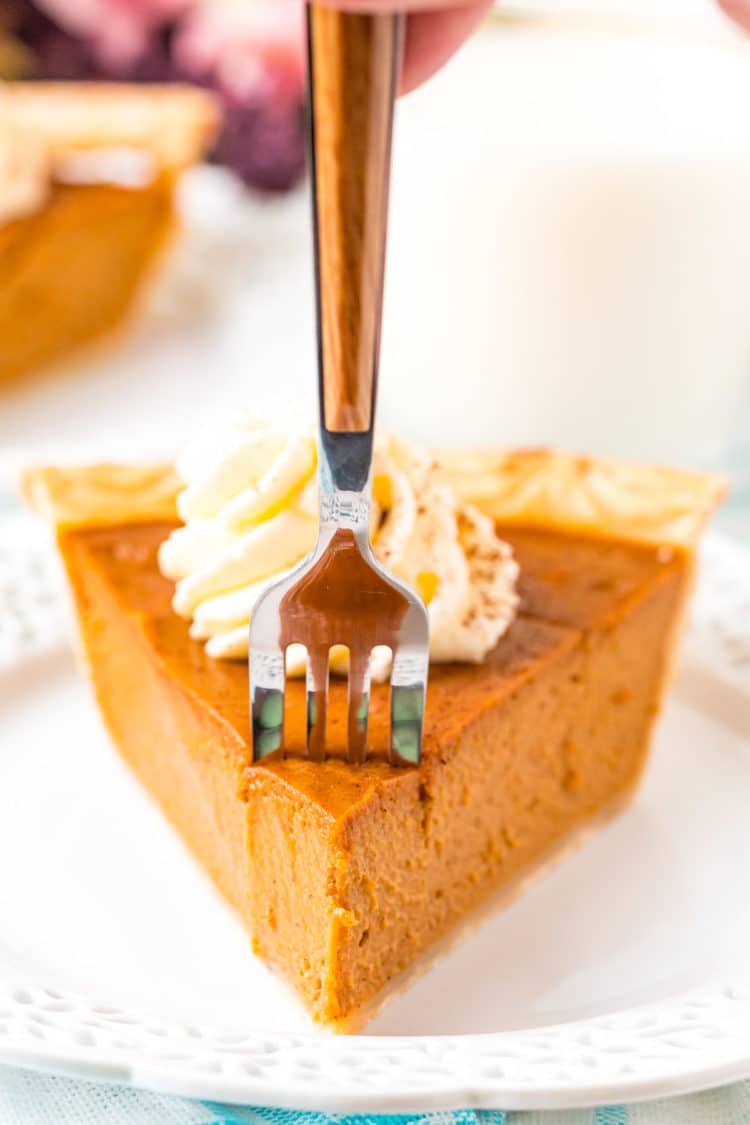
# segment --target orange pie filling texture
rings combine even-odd
[[[628,797],[641,773],[669,667],[673,636],[690,579],[688,554],[559,532],[499,526],[521,565],[519,617],[482,665],[433,665],[428,693],[423,761],[418,769],[392,769],[382,759],[387,729],[387,689],[374,684],[371,703],[372,760],[355,768],[335,759],[316,765],[296,756],[251,765],[246,664],[212,661],[171,609],[172,585],[158,570],[155,552],[174,524],[146,523],[62,531],[60,541],[78,606],[87,658],[102,712],[120,750],[248,927],[255,951],[294,985],[315,1019],[339,1029],[358,1027],[397,983],[489,899],[506,892],[603,814],[615,811]],[[346,735],[346,682],[332,682],[329,735],[333,751],[343,749]],[[304,717],[304,683],[290,682],[288,707],[300,739]]]

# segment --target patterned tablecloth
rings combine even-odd
[[[0,1125],[747,1125],[750,1120],[750,1082],[668,1101],[557,1112],[514,1113],[466,1110],[419,1115],[343,1116],[257,1108],[239,1108],[186,1101],[121,1087],[78,1082],[0,1067]]]

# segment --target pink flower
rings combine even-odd
[[[281,107],[300,104],[304,88],[304,67],[302,5],[298,0],[201,0],[185,17],[175,45],[176,59],[184,70],[199,77],[209,77],[221,88],[238,101],[245,102],[255,98]]]
[[[193,6],[195,0],[36,0],[58,25],[73,34],[91,41],[103,63],[116,67],[126,66],[137,59],[146,49],[153,31],[164,23],[177,17]]]

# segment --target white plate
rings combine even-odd
[[[293,996],[250,955],[242,929],[113,752],[65,644],[60,579],[48,539],[24,516],[0,521],[0,828],[0,1060],[230,1102],[369,1112],[465,1106],[560,1107],[672,1094],[750,1075],[750,894],[747,877],[750,831],[750,554],[715,536],[707,544],[686,661],[660,728],[652,764],[634,806],[453,952],[376,1020],[367,1036],[338,1038],[313,1031]]]

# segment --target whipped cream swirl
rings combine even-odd
[[[49,193],[50,177],[49,159],[44,148],[35,136],[14,128],[2,116],[2,103],[0,99],[0,178],[3,188],[0,198],[0,223],[9,222],[33,213],[43,207]]]
[[[255,603],[267,587],[296,566],[313,549],[317,534],[316,444],[308,429],[280,429],[262,422],[244,421],[198,442],[177,460],[177,472],[185,487],[178,497],[178,512],[185,523],[163,543],[158,560],[162,573],[176,582],[173,609],[191,622],[191,636],[205,643],[207,654],[218,659],[235,659],[247,656],[249,623]],[[516,615],[518,566],[508,545],[498,538],[492,521],[472,505],[460,502],[441,477],[437,464],[423,451],[390,437],[377,443],[374,461],[372,531],[374,553],[387,568],[417,589],[427,605],[430,618],[430,656],[432,661],[480,663],[496,644]],[[300,654],[290,650],[288,662],[291,673],[301,668]],[[381,654],[372,671],[381,677],[389,670]],[[341,654],[331,655],[334,668],[343,664]]]

